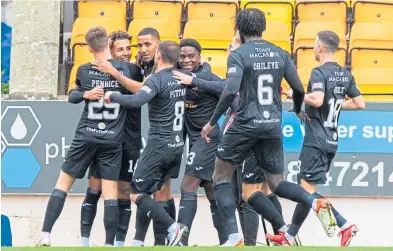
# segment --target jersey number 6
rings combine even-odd
[[[261,106],[262,105],[271,105],[273,102],[273,91],[272,87],[268,86],[264,86],[265,83],[273,84],[273,76],[270,74],[263,74],[258,76],[258,100]]]

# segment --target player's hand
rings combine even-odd
[[[110,95],[114,92],[111,91],[109,91],[105,93],[104,98],[104,102],[108,104],[111,102]]]
[[[208,143],[210,143],[210,137],[209,139],[208,135],[212,130],[214,127],[215,126],[211,126],[210,123],[210,122],[208,123],[202,128],[201,135],[204,140]]]
[[[98,100],[103,96],[104,92],[104,88],[102,87],[96,87],[91,90],[87,91],[84,92],[83,98],[87,100]]]
[[[293,90],[291,89],[290,89],[287,91],[282,93],[287,96],[288,99],[292,99],[293,95]]]
[[[305,112],[301,111],[300,113],[296,114],[297,116],[300,120],[302,124],[308,124],[310,122],[310,118],[308,116]]]
[[[193,77],[185,74],[178,71],[172,71],[175,76],[176,80],[180,83],[184,84],[185,85],[190,85],[192,82]]]
[[[114,71],[115,69],[111,63],[109,61],[105,60],[97,60],[92,63],[94,69],[96,69],[106,74],[107,74],[111,75]]]

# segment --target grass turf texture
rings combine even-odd
[[[169,251],[173,250],[180,251],[221,251],[219,250],[230,248],[231,251],[240,251],[244,250],[251,251],[258,251],[268,249],[273,249],[276,251],[337,251],[341,251],[344,249],[341,247],[277,247],[257,246],[255,247],[136,247],[125,247],[121,248],[107,247],[88,247],[90,248],[82,247],[26,247],[2,248],[2,250],[10,250],[14,251],[18,250],[23,251],[83,251],[117,251],[135,249],[133,250],[148,251]],[[392,247],[348,247],[344,250],[355,251],[392,251]]]

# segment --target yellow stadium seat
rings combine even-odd
[[[362,22],[393,22],[393,2],[390,0],[378,0],[380,1],[372,0],[363,1],[359,0],[352,0],[353,16],[355,23]]]
[[[79,18],[77,19],[76,19],[73,25],[71,37],[71,46],[72,46],[76,43],[86,43],[85,38],[85,36],[88,30],[93,27],[100,26],[106,29],[108,36],[111,32],[119,30],[125,30],[126,27],[117,20],[119,19],[107,18]]]
[[[201,57],[202,55],[203,60],[210,64],[213,73],[220,76],[220,77],[225,78],[226,76],[227,68],[227,64],[228,54],[229,56],[228,50],[207,50],[203,49],[202,52]]]
[[[306,67],[299,67],[297,70],[299,77],[302,83],[304,89],[307,94],[307,89],[313,67],[312,68]]]
[[[389,68],[393,69],[393,28],[393,23],[358,23],[354,24],[351,32],[349,48],[350,52],[352,69],[361,68]]]
[[[126,26],[126,21],[127,5],[126,1],[78,1],[78,18],[114,18],[119,20],[122,25]]]
[[[335,58],[338,64],[342,66],[346,66],[346,57],[347,53],[346,46],[345,30],[339,22],[302,22],[297,25],[295,32],[293,53],[294,52],[296,60],[296,64],[298,68],[312,68],[318,66],[318,62],[314,60],[314,53],[313,49],[315,40],[319,31],[324,30],[330,30],[335,32],[339,36],[340,40],[339,48],[335,54]]]
[[[263,39],[276,45],[287,51],[287,52],[291,54],[291,49],[290,34],[285,23],[281,22],[269,22],[268,21],[266,30],[263,34]]]
[[[353,75],[358,86],[363,95],[373,95],[377,94],[384,95],[393,95],[393,68],[358,68],[353,70]]]
[[[209,0],[186,0],[185,3],[186,14],[187,20],[231,20],[235,23],[235,19],[238,8],[238,0],[217,0],[213,1]]]
[[[350,1],[340,0],[333,1],[319,0],[312,0],[314,1],[306,0],[298,0],[295,11],[297,21],[302,22],[339,22],[344,28],[347,34],[347,21],[348,17],[347,13],[347,9],[350,5]]]
[[[292,34],[292,25],[293,17],[295,2],[294,0],[241,0],[241,8],[257,8],[263,11],[266,16],[267,22],[282,22],[286,23],[289,32]]]
[[[120,23],[118,19],[108,18],[77,18],[74,23],[72,30],[70,47],[72,50],[72,57],[74,61],[74,64],[83,64],[92,60],[92,55],[88,52],[85,39],[86,34],[89,29],[96,26],[100,26],[106,29],[108,36],[112,32],[118,30],[125,30],[125,26]]]
[[[172,20],[175,25],[175,29],[177,33],[180,33],[181,27],[181,23],[183,11],[183,1],[177,0],[163,0],[159,1],[147,0],[134,0],[133,3],[133,20],[147,19],[150,20]]]
[[[171,20],[133,20],[130,24],[128,31],[132,38],[131,42],[132,46],[137,44],[137,34],[143,29],[147,27],[150,27],[155,29],[159,32],[161,41],[170,40],[177,42],[179,42],[178,32],[176,31],[175,27],[175,23]]]
[[[231,43],[234,33],[234,28],[232,20],[221,21],[195,20],[193,21],[188,21],[185,26],[183,38],[193,38],[197,40],[200,44],[203,49],[227,49]]]
[[[68,92],[72,89],[76,87],[76,83],[75,85],[77,71],[80,65],[74,64],[74,66],[72,68],[69,79],[68,91],[67,93],[68,95]]]

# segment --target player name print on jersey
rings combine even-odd
[[[123,131],[125,122],[126,109],[116,103],[105,103],[102,97],[101,99],[94,101],[86,100],[84,109],[76,131],[76,138],[82,138],[86,140],[101,143],[107,143],[122,142]],[[103,87],[105,92],[109,91],[125,93],[127,91],[111,76],[92,68],[92,64],[89,63],[79,66],[76,78],[76,84],[81,91],[87,91],[97,87]],[[128,78],[131,78],[127,63],[113,59],[109,60],[116,69]]]

